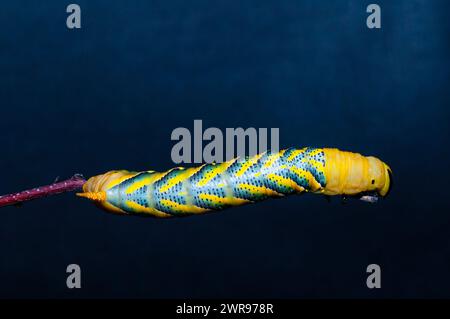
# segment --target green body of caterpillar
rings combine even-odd
[[[290,148],[276,153],[263,153],[244,160],[235,159],[219,164],[207,164],[194,168],[175,168],[163,173],[151,171],[140,172],[114,171],[90,178],[83,188],[84,193],[78,195],[95,201],[108,211],[121,214],[144,215],[159,217],[170,217],[183,216],[221,210],[230,207],[256,202],[272,197],[277,197],[298,193],[309,192],[327,195],[339,195],[358,196],[369,201],[378,196],[386,196],[390,188],[391,170],[386,164],[374,157],[366,157],[359,154],[326,148],[306,148],[300,149]]]

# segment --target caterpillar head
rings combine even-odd
[[[367,159],[369,164],[366,178],[369,183],[367,191],[374,192],[381,197],[386,197],[389,193],[392,187],[392,171],[388,165],[377,158],[369,156]]]
[[[380,197],[386,197],[391,189],[392,183],[392,172],[388,165],[376,157],[370,156],[364,156],[360,154],[332,149],[325,149],[326,165],[325,164],[326,185],[323,193],[326,195],[340,195],[359,198],[365,201],[374,202]]]

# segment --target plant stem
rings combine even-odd
[[[0,196],[0,207],[19,204],[23,202],[33,200],[38,198],[45,197],[62,193],[67,192],[75,191],[81,189],[83,185],[86,181],[82,175],[77,174],[69,179],[62,181],[56,182],[52,184],[34,188],[17,193]]]

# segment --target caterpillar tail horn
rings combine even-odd
[[[105,191],[101,191],[99,192],[93,192],[77,193],[76,195],[80,197],[89,199],[89,200],[101,202],[106,201],[106,193]]]

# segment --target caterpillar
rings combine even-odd
[[[83,186],[83,192],[76,195],[92,200],[99,206],[110,212],[118,214],[150,216],[162,218],[186,216],[222,210],[229,207],[238,206],[293,194],[301,194],[307,192],[329,196],[338,195],[349,197],[356,197],[365,201],[374,202],[380,197],[387,196],[391,188],[392,172],[388,165],[377,158],[331,148],[318,148],[306,147],[301,149],[289,148],[276,153],[267,152],[243,159],[238,158],[222,163],[213,163],[191,168],[176,167],[165,172],[146,171],[142,172],[131,172],[123,170],[112,171],[90,178]]]

